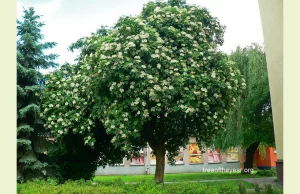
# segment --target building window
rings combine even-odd
[[[202,153],[198,145],[196,144],[198,143],[190,143],[189,146],[189,163],[192,164],[197,164],[202,163]]]
[[[135,157],[133,157],[130,165],[144,165],[145,163],[145,158],[144,149],[141,149],[140,152],[140,157],[139,158]]]
[[[207,149],[208,160],[208,163],[221,163],[221,156],[220,151],[219,149],[215,149],[215,147],[213,146]]]
[[[236,147],[232,147],[228,149],[227,152],[227,162],[237,162],[238,160],[238,148]]]

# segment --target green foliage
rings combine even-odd
[[[253,187],[255,191],[255,194],[259,194],[262,189],[258,183],[253,183]]]
[[[20,133],[29,133],[34,131],[35,130],[31,127],[29,126],[31,125],[27,125],[26,124],[22,125],[18,127],[17,126],[17,131],[18,135]]]
[[[17,186],[18,193],[27,194],[47,193],[50,191],[54,194],[62,193],[66,194],[77,193],[83,194],[104,193],[118,193],[129,194],[133,193],[150,194],[180,194],[184,193],[191,194],[197,194],[201,193],[210,194],[230,194],[237,193],[238,189],[238,181],[232,181],[204,183],[198,183],[188,182],[159,185],[149,181],[142,181],[142,183],[136,184],[126,184],[122,181],[118,181],[107,183],[100,183],[96,184],[90,181],[85,181],[81,180],[77,181],[67,181],[63,184],[57,185],[55,181],[47,180],[49,181],[38,181],[24,183]]]
[[[77,180],[82,179],[89,180],[93,178],[96,170],[98,166],[103,166],[103,167],[107,164],[121,163],[123,158],[120,155],[121,151],[114,148],[110,141],[111,137],[107,135],[103,127],[98,127],[94,132],[95,137],[96,141],[94,147],[92,148],[89,146],[85,146],[82,140],[84,136],[80,134],[75,134],[71,133],[64,136],[61,142],[57,151],[48,156],[53,160],[53,167],[57,173],[57,177],[61,183],[67,180]]]
[[[31,147],[31,141],[27,139],[23,139],[19,138],[21,139],[17,139],[17,147],[21,147],[21,146],[26,149],[30,149]]]
[[[266,184],[264,190],[266,194],[273,194],[274,192],[274,190],[271,184]]]
[[[123,188],[118,188],[111,186],[98,186],[98,187],[91,185],[91,182],[82,182],[78,181],[74,182],[69,181],[62,185],[57,185],[54,183],[43,181],[38,181],[34,182],[30,182],[22,184],[18,184],[18,193],[23,194],[38,194],[47,193],[60,194],[58,193],[71,194],[77,193],[84,194],[100,193],[107,194],[111,194],[109,193],[115,194],[122,193]]]
[[[231,146],[239,145],[246,150],[251,144],[260,143],[260,150],[262,155],[264,146],[275,146],[272,115],[271,101],[269,87],[266,57],[262,47],[257,44],[251,44],[253,45],[243,48],[239,47],[230,55],[230,59],[235,62],[245,79],[247,86],[247,88],[243,94],[237,99],[235,108],[231,110],[229,118],[226,124],[226,131],[222,132],[220,136],[214,141],[214,144],[224,150]]]
[[[239,194],[246,194],[246,192],[247,194],[246,189],[243,183],[241,181],[239,184],[239,189],[238,190]]]
[[[224,185],[220,184],[219,187],[220,188],[218,192],[216,193],[221,194],[235,194],[237,193],[237,189],[232,187],[233,186],[228,185]]]
[[[263,144],[265,143],[260,143],[258,147],[259,154],[262,160],[263,159],[264,160],[266,156],[266,151],[267,145]]]
[[[55,71],[51,74],[46,76],[47,80],[46,83],[47,87],[43,93],[42,97],[43,105],[43,112],[41,115],[46,121],[46,125],[54,134],[56,126],[60,126],[64,129],[58,132],[65,133],[60,136],[56,136],[58,150],[48,155],[53,164],[51,167],[56,170],[56,176],[61,183],[68,179],[73,180],[85,179],[88,180],[94,177],[94,174],[98,166],[113,165],[117,163],[121,163],[125,153],[111,144],[111,140],[112,136],[107,134],[102,124],[97,120],[91,117],[91,109],[93,103],[85,89],[87,86],[82,78],[76,75],[80,69],[82,57],[92,51],[85,52],[84,48],[88,45],[81,38],[70,46],[69,50],[73,51],[77,49],[81,50],[81,54],[77,57],[78,64],[74,65],[66,64],[62,65],[60,69]],[[101,29],[97,30],[96,35],[105,36],[108,30],[103,25]],[[54,104],[56,104],[50,117],[46,117],[51,111]],[[85,145],[89,142],[92,147]],[[55,120],[60,121],[54,125]],[[79,89],[81,92],[76,93]],[[86,106],[83,108],[79,106]]]
[[[264,193],[267,194],[281,194],[283,193],[283,189],[278,187],[274,187],[274,185],[270,184],[265,184],[264,187]]]
[[[258,170],[256,174],[260,176],[273,177],[277,176],[277,172],[276,169],[272,169],[268,170]]]
[[[77,65],[68,65],[48,76],[47,88],[43,95],[43,117],[46,122],[46,126],[57,139],[61,139],[69,133],[82,134],[85,144],[94,147],[96,141],[94,133],[96,129],[95,122],[99,122],[112,137],[111,141],[117,149],[119,146],[128,158],[139,154],[139,150],[149,143],[155,153],[168,151],[168,159],[172,160],[179,147],[187,144],[189,136],[194,136],[203,143],[208,142],[223,129],[228,112],[245,85],[236,66],[226,56],[217,49],[223,42],[224,26],[205,9],[200,7],[186,5],[184,1],[163,1],[147,3],[139,16],[135,17],[128,16],[120,18],[116,25],[110,29],[102,28],[101,33],[94,33],[89,37],[81,39],[69,48],[81,50]]]
[[[43,152],[51,149],[51,144],[44,138],[38,137],[42,134],[45,134],[45,130],[42,125],[40,117],[40,103],[39,94],[42,88],[43,79],[42,75],[38,70],[41,68],[55,67],[57,64],[52,61],[58,57],[54,54],[45,55],[44,50],[54,47],[57,44],[52,42],[40,43],[44,39],[40,29],[44,24],[38,20],[40,20],[40,16],[36,15],[33,8],[25,9],[22,20],[17,20],[17,161],[18,181],[44,177],[42,171],[46,170],[47,165],[45,156]],[[40,150],[42,146],[44,149]]]
[[[79,71],[78,65],[63,64],[60,69],[56,70],[51,74],[46,76],[46,80],[47,88],[43,91],[42,100],[43,113],[40,115],[45,119],[46,125],[51,130],[52,134],[56,134],[56,138],[58,150],[48,155],[49,156],[57,173],[57,178],[62,182],[69,179],[73,180],[86,179],[92,179],[98,166],[112,165],[117,163],[121,163],[125,153],[118,148],[114,147],[111,142],[112,136],[107,134],[102,124],[91,116],[91,107],[94,105],[92,99],[89,99],[89,95],[85,90],[86,85],[80,76],[77,76],[77,71]],[[59,126],[61,128],[58,132],[58,136],[56,130]],[[90,143],[92,147],[85,144]],[[54,120],[59,122],[54,124]],[[55,109],[51,108],[55,105]]]
[[[210,173],[193,173],[173,174],[165,174],[165,178],[164,181],[169,182],[177,182],[194,181],[209,180],[230,179],[234,179],[255,178],[260,178],[262,177],[256,174],[257,173],[249,174],[242,174],[238,172],[234,173],[217,172],[214,172]],[[97,176],[93,179],[94,181],[103,183],[106,182],[111,182],[115,180],[120,179],[125,182],[141,182],[141,180],[153,180],[154,176],[155,175],[113,175],[107,176],[109,175],[105,176]]]

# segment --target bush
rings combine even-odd
[[[48,193],[55,194],[87,194],[92,194],[96,193],[107,194],[111,193],[115,194],[119,193],[123,193],[123,189],[118,187],[110,186],[94,185],[93,186],[91,181],[84,181],[80,180],[82,181],[67,181],[63,184],[57,185],[50,184],[49,182],[45,181],[33,182],[29,182],[21,184],[18,184],[18,193],[23,194],[43,194]]]
[[[264,193],[267,194],[282,194],[283,193],[283,189],[281,188],[276,188],[271,185],[273,184],[266,184],[264,189]]]
[[[56,182],[52,180],[45,181],[43,180],[32,181],[20,184],[18,184],[17,188],[17,192],[21,194],[40,194],[49,193],[49,191],[54,194],[62,193],[65,194],[96,194],[115,193],[130,194],[134,193],[149,194],[170,194],[168,193],[177,194],[185,193],[188,194],[197,194],[201,193],[210,194],[236,194],[238,190],[238,181],[214,182],[201,183],[193,182],[188,182],[165,184],[155,184],[153,180],[149,181],[145,181],[145,180],[138,184],[127,184],[119,179],[114,181],[108,182],[97,182],[81,180],[73,181],[67,181],[63,184],[56,184]]]
[[[237,193],[237,189],[230,186],[224,185],[220,185],[219,189],[218,194],[236,194]]]
[[[244,184],[240,183],[237,181],[213,182],[184,182],[180,183],[160,184],[155,184],[153,180],[144,180],[140,183],[136,184],[127,184],[120,179],[114,181],[108,182],[99,182],[87,181],[83,180],[71,181],[67,181],[63,184],[58,184],[53,180],[44,181],[44,180],[29,181],[25,183],[17,184],[17,194],[44,194],[46,193],[57,194],[116,194],[122,193],[123,194],[130,194],[134,193],[145,194],[183,194],[181,193],[190,194],[235,194],[240,193],[241,190],[245,191],[245,185],[247,189],[249,185],[244,182]],[[264,191],[255,193],[268,194],[279,194],[283,193],[282,189],[277,188],[273,188],[272,185],[266,185]]]
[[[242,182],[240,182],[239,185],[239,191],[238,189],[239,194],[246,194],[246,189]]]
[[[261,189],[258,183],[253,183],[253,185],[252,185],[254,189],[256,194],[259,194],[261,190]]]
[[[118,148],[114,148],[110,142],[111,137],[107,135],[105,129],[97,123],[97,130],[95,130],[94,134],[97,141],[96,142],[93,149],[91,147],[84,145],[83,139],[83,135],[70,133],[64,136],[61,141],[58,145],[58,149],[56,151],[49,154],[49,163],[54,164],[51,166],[53,170],[54,168],[55,175],[61,184],[62,183],[67,180],[81,180],[79,179],[91,180],[94,176],[98,166],[103,166],[107,164],[110,164],[109,161],[112,161],[112,163],[116,163],[121,162],[123,158],[122,153]]]
[[[276,169],[271,169],[269,170],[258,170],[256,174],[260,176],[266,176],[270,177],[277,176],[277,174]]]

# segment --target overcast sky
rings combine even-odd
[[[116,23],[120,16],[125,15],[137,15],[142,9],[142,5],[150,1],[148,0],[17,0],[17,17],[20,18],[23,14],[23,7],[27,8],[31,6],[35,8],[37,14],[42,15],[41,20],[46,23],[42,30],[46,41],[55,41],[58,45],[50,51],[61,55],[57,61],[60,65],[67,61],[72,63],[78,53],[72,53],[67,51],[67,47],[78,39],[84,36],[88,36],[102,25],[106,25],[111,26]],[[189,4],[196,4],[207,8],[214,17],[218,17],[222,25],[226,25],[224,40],[224,44],[220,49],[228,53],[236,48],[238,45],[245,46],[255,42],[263,44],[263,37],[259,9],[258,0],[185,0]]]

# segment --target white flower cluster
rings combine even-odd
[[[103,120],[108,131],[115,136],[112,142],[121,143],[125,137],[134,136],[133,129],[140,129],[150,116],[159,115],[163,111],[166,118],[170,112],[180,111],[191,115],[202,112],[199,119],[203,119],[203,125],[212,126],[216,129],[220,128],[226,116],[226,108],[224,104],[234,103],[234,98],[244,85],[244,81],[240,79],[240,75],[230,62],[224,64],[215,61],[220,55],[216,49],[216,42],[212,41],[218,32],[213,30],[223,29],[216,20],[204,12],[202,16],[199,12],[201,8],[192,6],[188,8],[178,8],[174,10],[171,6],[157,7],[152,15],[147,18],[130,18],[110,35],[110,41],[103,43],[99,51],[101,57],[89,61],[97,61],[97,70],[103,83],[108,83],[110,100],[103,101],[102,115],[104,116]],[[210,109],[213,104],[220,104],[216,107],[224,107],[212,113]],[[210,18],[210,24],[201,21],[201,17]],[[99,91],[104,89],[108,86],[99,84]],[[122,82],[115,77],[121,77],[125,78]],[[117,48],[112,45],[125,45]],[[232,99],[227,102],[227,96]],[[185,28],[178,28],[179,24]],[[129,28],[126,23],[131,23]],[[180,100],[174,100],[180,96]],[[126,109],[126,115],[122,114]],[[119,103],[114,103],[116,99]]]
[[[86,114],[90,113],[89,119],[93,120],[93,115],[89,112],[93,103],[97,103],[97,119],[102,121],[108,133],[114,135],[112,143],[130,146],[128,139],[138,137],[138,133],[149,120],[155,117],[159,120],[162,114],[166,119],[171,119],[170,115],[185,114],[189,119],[196,115],[204,126],[200,126],[195,122],[194,128],[204,134],[214,133],[221,128],[226,118],[227,110],[233,105],[241,89],[245,88],[245,80],[241,79],[240,73],[230,61],[221,53],[217,51],[217,45],[221,43],[223,28],[216,19],[211,17],[204,9],[194,6],[182,8],[168,6],[155,8],[154,12],[146,18],[142,16],[123,18],[115,29],[109,33],[108,38],[104,38],[94,35],[87,40],[86,44],[97,43],[93,44],[95,52],[85,56],[82,62],[81,70],[64,80],[54,73],[55,80],[49,83],[49,88],[54,88],[46,92],[50,96],[45,115],[51,119],[47,121],[47,127],[52,128],[56,126],[54,131],[62,135],[72,128],[76,132],[88,134],[85,140],[87,144],[93,143],[93,137],[88,133],[93,123],[87,121]],[[62,114],[58,117],[50,115],[55,113],[58,108]],[[172,126],[166,130],[173,130]],[[62,125],[62,121],[68,125]]]
[[[56,70],[48,75],[47,87],[43,94],[42,98],[44,107],[43,112],[40,116],[46,120],[45,127],[51,130],[52,134],[57,138],[61,137],[65,134],[72,132],[73,133],[87,134],[87,138],[85,141],[86,144],[93,146],[95,141],[92,134],[89,133],[94,126],[92,115],[88,112],[89,104],[93,101],[89,97],[91,93],[87,93],[86,89],[88,84],[89,78],[80,71],[76,74],[65,78],[66,71]]]

